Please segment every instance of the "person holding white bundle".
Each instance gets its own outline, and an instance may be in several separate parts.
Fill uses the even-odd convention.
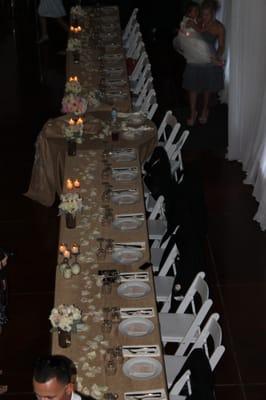
[[[218,0],[203,0],[200,6],[199,19],[198,16],[198,7],[197,3],[190,3],[189,11],[186,15],[181,28],[183,30],[181,43],[184,47],[184,56],[187,55],[187,63],[184,71],[182,87],[187,91],[189,102],[190,114],[187,120],[187,125],[193,127],[197,119],[198,114],[197,107],[197,101],[199,93],[203,95],[202,109],[198,120],[201,125],[208,123],[209,111],[209,103],[210,95],[214,94],[223,89],[224,85],[224,78],[223,69],[224,63],[223,56],[225,44],[225,30],[223,24],[215,18],[219,5]],[[184,35],[188,40],[184,46],[185,39]]]
[[[198,4],[192,1],[188,6],[186,13],[181,22],[179,31],[177,35],[173,41],[173,45],[176,51],[183,55],[188,63],[209,63],[211,59],[210,49],[208,45],[202,38],[200,34],[202,31],[198,21],[200,9]]]

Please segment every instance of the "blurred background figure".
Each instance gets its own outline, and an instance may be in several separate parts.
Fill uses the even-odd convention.
[[[38,9],[38,13],[40,20],[41,35],[38,44],[44,43],[49,40],[48,30],[47,23],[47,18],[51,18],[55,19],[60,27],[66,32],[68,32],[68,26],[64,18],[66,15],[66,11],[63,4],[62,0],[40,0]]]

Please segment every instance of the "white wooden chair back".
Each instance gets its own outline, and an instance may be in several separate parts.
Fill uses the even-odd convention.
[[[158,276],[166,276],[169,271],[172,266],[174,270],[174,272],[176,272],[175,263],[175,261],[179,253],[178,250],[176,243],[173,243],[172,249],[170,251],[163,265],[159,271]]]
[[[199,337],[192,347],[191,351],[196,348],[204,348],[206,354],[209,360],[212,371],[216,366],[225,351],[225,347],[221,344],[222,342],[222,331],[221,327],[218,322],[219,318],[219,314],[214,312],[210,317],[203,329]],[[207,339],[211,337],[213,343],[210,347]]]
[[[171,390],[170,389],[169,396],[170,400],[175,400],[179,399],[178,395],[180,395],[182,390],[186,387],[187,388],[187,392],[189,396],[192,394],[192,391],[190,379],[191,374],[190,370],[188,370],[184,372],[184,373],[174,385]],[[185,397],[180,397],[180,400],[183,399],[185,399]]]
[[[133,55],[137,47],[143,40],[141,32],[138,32],[131,43],[126,52],[126,58],[134,58]]]
[[[164,196],[160,195],[162,196],[159,196],[151,213],[149,217],[149,220],[154,220],[158,218],[158,217],[160,218],[164,216]]]
[[[149,90],[153,88],[153,78],[151,77],[149,77],[145,83],[140,93],[135,101],[133,101],[133,105],[134,111],[139,111],[141,107],[144,102]]]
[[[133,82],[131,81],[133,85],[132,90],[133,94],[138,95],[141,91],[147,79],[152,76],[151,71],[151,67],[150,63],[147,63],[142,71],[140,72],[139,77],[138,77],[136,82]]]
[[[146,52],[143,53],[142,53],[138,60],[132,73],[129,78],[130,82],[136,82],[139,78],[141,73],[144,69],[147,64],[149,64],[148,56]]]
[[[146,51],[145,48],[145,46],[143,40],[141,40],[138,44],[135,49],[132,53],[131,58],[135,59],[133,60],[138,60],[141,55]]]
[[[154,89],[150,89],[139,110],[146,114],[147,118],[151,120],[153,117],[158,107],[157,99],[156,97],[156,93]]]
[[[130,33],[134,26],[137,21],[137,15],[139,10],[138,8],[134,8],[125,28],[123,32],[122,38],[124,43],[127,40]]]

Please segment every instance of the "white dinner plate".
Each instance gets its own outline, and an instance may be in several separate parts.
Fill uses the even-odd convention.
[[[140,136],[141,136],[145,133],[142,131],[134,131],[129,129],[129,130],[123,132],[122,135],[123,139],[130,140],[134,140]]]
[[[138,175],[136,171],[128,170],[124,169],[126,170],[115,171],[115,173],[113,175],[114,179],[118,181],[131,181],[137,178],[137,174]]]
[[[162,370],[162,366],[160,362],[154,358],[146,357],[140,357],[136,358],[132,358],[126,361],[123,365],[122,369],[124,374],[128,377],[135,380],[146,380],[154,378],[161,374]]]
[[[140,219],[132,217],[126,217],[122,218],[118,218],[114,220],[112,225],[116,228],[123,231],[128,230],[132,230],[140,228],[141,224],[142,226],[143,221]]]
[[[128,282],[125,282],[119,285],[118,289],[117,290],[118,295],[127,298],[133,299],[145,297],[151,290],[151,289],[150,285],[144,282],[140,281],[132,281]]]
[[[122,248],[114,248],[114,250],[112,254],[112,258],[114,262],[121,264],[128,265],[132,264],[142,259],[143,255],[142,251],[136,248],[130,247],[126,247]]]
[[[122,321],[119,325],[119,329],[118,327],[120,333],[126,336],[133,337],[139,337],[148,335],[153,331],[154,327],[154,325],[152,321],[148,319],[141,317],[130,317],[132,318],[127,318]]]
[[[132,114],[127,117],[127,125],[130,126],[134,127],[138,127],[142,125],[146,122],[146,117],[144,115],[140,114]]]
[[[134,161],[136,159],[136,155],[135,151],[128,151],[124,150],[126,151],[121,151],[116,153],[116,152],[113,153],[111,158],[115,161],[119,162]]]
[[[138,192],[131,193],[133,192],[123,192],[121,193],[113,193],[112,197],[111,198],[114,203],[121,205],[126,204],[124,205],[130,204],[134,204],[138,201],[139,197],[139,196]]]

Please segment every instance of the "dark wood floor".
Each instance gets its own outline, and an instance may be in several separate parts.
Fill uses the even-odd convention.
[[[58,230],[57,208],[46,208],[31,201],[23,196],[29,182],[34,153],[34,141],[43,124],[48,117],[60,114],[60,101],[63,91],[65,58],[55,55],[58,47],[49,45],[41,48],[35,45],[35,29],[33,15],[18,15],[15,25],[10,18],[2,19],[0,34],[0,48],[1,58],[0,71],[1,81],[0,102],[1,106],[0,165],[1,186],[0,209],[0,245],[15,251],[15,256],[9,261],[8,278],[10,291],[9,322],[0,338],[0,366],[5,371],[1,381],[9,384],[9,393],[4,397],[10,400],[28,400],[33,398],[31,391],[31,373],[33,361],[37,355],[49,352],[50,341],[48,317],[53,301],[54,279],[57,252]],[[193,128],[184,150],[185,166],[197,172],[204,185],[206,202],[208,207],[207,276],[214,302],[213,310],[220,313],[226,351],[215,373],[216,392],[217,400],[261,400],[266,398],[266,320],[263,313],[266,308],[266,276],[265,271],[266,249],[266,236],[252,219],[258,205],[252,196],[252,187],[242,185],[244,175],[238,162],[229,162],[225,159],[227,140],[227,107],[215,102],[207,126]],[[165,111],[171,108],[183,123],[186,116],[186,102],[180,87],[183,65],[167,43],[167,35],[161,34],[154,42],[150,42],[149,50],[160,107],[155,119],[159,122]]]

